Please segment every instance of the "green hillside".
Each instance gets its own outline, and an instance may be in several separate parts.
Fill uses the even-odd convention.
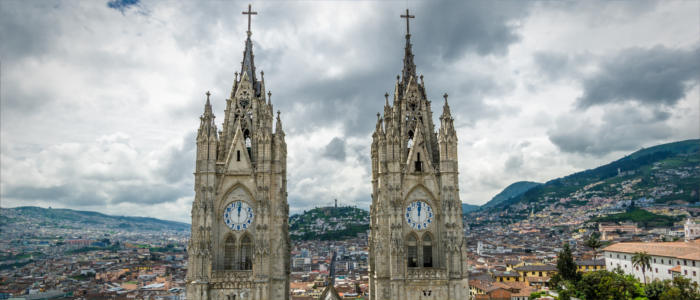
[[[464,214],[470,212],[475,211],[480,209],[480,206],[476,205],[469,204],[465,203],[462,203],[462,213]]]
[[[678,202],[695,203],[699,202],[700,176],[700,140],[696,139],[664,144],[640,150],[608,164],[560,178],[552,180],[544,184],[536,186],[518,196],[502,202],[491,208],[500,209],[519,203],[526,203],[545,204],[554,202],[585,190],[587,197],[604,197],[616,195],[623,195],[635,199],[642,197],[653,198],[656,203]],[[572,201],[566,205],[584,205],[586,201]],[[623,183],[628,184],[632,183],[633,188],[625,190],[620,187]]]
[[[634,222],[645,228],[658,227],[670,227],[676,222],[681,221],[682,217],[674,217],[655,214],[642,209],[637,208],[626,212],[617,214],[613,214],[601,217],[591,219],[592,222],[613,222],[617,223],[622,222]]]
[[[296,214],[291,216],[289,221],[290,229],[290,235],[293,240],[341,240],[356,237],[360,234],[365,233],[369,230],[369,212],[362,209],[346,206],[348,207],[329,207],[315,208],[309,211],[305,211],[301,214]]]
[[[45,208],[29,206],[9,208],[1,209],[12,213],[14,221],[29,220],[42,226],[69,228],[77,228],[87,226],[100,226],[123,229],[134,230],[150,230],[154,231],[167,230],[186,231],[190,230],[190,225],[185,223],[178,222],[145,217],[117,216],[108,215],[96,212],[67,209],[61,209]],[[6,215],[3,211],[3,215]]]
[[[512,184],[507,187],[502,191],[491,199],[490,201],[483,205],[484,208],[495,207],[512,199],[516,198],[520,196],[524,193],[537,186],[541,185],[541,183],[525,181],[520,181]]]

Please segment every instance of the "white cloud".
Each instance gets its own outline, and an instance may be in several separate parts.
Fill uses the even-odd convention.
[[[194,136],[206,91],[210,89],[218,124],[223,121],[224,98],[229,94],[234,72],[239,70],[246,26],[242,3],[145,1],[121,11],[107,7],[107,2],[0,1],[1,116],[3,205],[39,205],[91,209],[114,214],[134,213],[188,222],[191,199]],[[659,45],[669,49],[692,50],[698,48],[699,2],[644,3],[610,2],[562,3],[468,2],[409,3],[417,16],[411,25],[418,72],[424,75],[435,118],[441,114],[443,92],[448,92],[460,140],[460,184],[462,201],[482,204],[510,183],[521,180],[544,181],[605,163],[639,147],[698,136],[698,86],[688,89],[683,98],[662,109],[667,119],[654,120],[656,111],[633,102],[605,104],[603,108],[576,110],[576,100],[583,95],[582,77],[596,73],[600,62],[627,48],[647,49]],[[254,5],[259,14],[252,19],[257,70],[265,70],[266,87],[272,91],[275,110],[281,110],[288,143],[289,204],[293,212],[330,203],[333,199],[367,208],[370,198],[369,145],[377,111],[382,111],[384,91],[392,91],[396,73],[400,72],[404,41],[403,4],[391,2],[262,2]],[[539,53],[565,54],[568,59],[566,69],[544,75],[535,56]],[[550,135],[579,137],[597,154],[565,150],[550,139]],[[609,132],[636,133],[642,130],[656,133],[642,138],[628,138],[623,146],[606,148],[605,141],[617,141]],[[323,157],[324,149],[336,137],[344,142],[345,160]],[[133,192],[148,195],[147,199],[134,199]],[[636,113],[647,119],[627,118]]]

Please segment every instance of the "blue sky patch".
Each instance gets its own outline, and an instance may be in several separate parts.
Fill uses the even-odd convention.
[[[140,0],[110,0],[107,4],[108,7],[111,8],[118,10],[123,14],[125,10],[132,6],[135,6],[139,4]]]

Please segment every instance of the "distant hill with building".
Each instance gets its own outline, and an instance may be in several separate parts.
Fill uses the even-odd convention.
[[[369,229],[369,212],[359,208],[349,206],[339,207],[330,206],[317,208],[298,214],[292,215],[289,222],[290,230],[290,235],[292,240],[342,240],[359,236],[366,233]]]
[[[190,224],[147,217],[119,216],[109,215],[91,211],[84,211],[68,209],[44,208],[32,206],[24,206],[12,208],[1,208],[3,218],[0,218],[0,228],[7,223],[21,222],[35,224],[45,227],[72,229],[88,227],[90,226],[104,228],[110,228],[126,230],[136,230],[159,231],[165,230],[186,231],[190,231]]]

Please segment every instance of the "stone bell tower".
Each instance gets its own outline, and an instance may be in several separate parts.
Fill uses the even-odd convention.
[[[395,83],[393,101],[389,101],[389,93],[385,94],[384,115],[379,114],[371,145],[372,177],[371,231],[369,239],[370,251],[370,299],[468,299],[469,295],[466,248],[463,232],[461,202],[459,197],[457,137],[446,95],[440,120],[440,129],[436,132],[432,117],[431,102],[427,98],[422,75],[417,79],[410,38],[409,19],[414,17],[406,9],[406,14],[400,16],[406,19],[406,41],[402,72]]]
[[[266,92],[263,71],[258,78],[255,68],[250,26],[250,17],[255,14],[248,5],[248,28],[240,74],[236,73],[231,92],[226,102],[224,121],[221,130],[217,130],[208,93],[197,136],[197,146],[195,180],[195,197],[191,211],[192,219],[191,238],[188,245],[187,299],[263,300],[272,299],[289,299],[290,253],[290,241],[288,231],[288,213],[286,182],[286,143],[279,112],[275,119],[270,92]]]

